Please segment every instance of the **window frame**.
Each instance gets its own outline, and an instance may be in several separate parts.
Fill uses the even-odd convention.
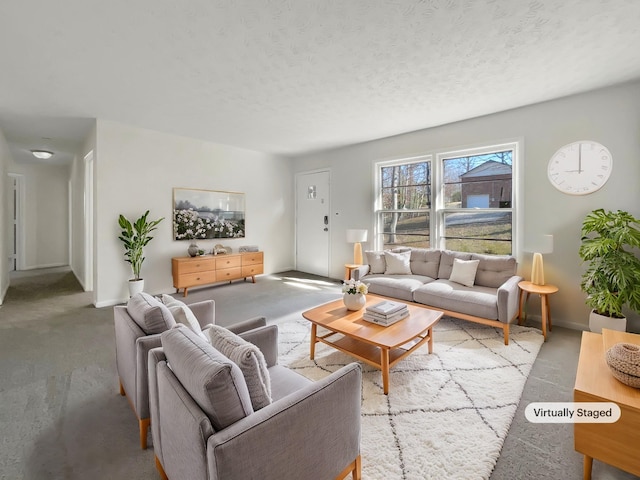
[[[493,143],[487,143],[454,149],[440,149],[415,156],[375,162],[374,167],[375,200],[374,205],[374,238],[373,247],[377,250],[383,249],[383,227],[381,223],[382,214],[393,210],[382,210],[382,168],[391,166],[422,162],[426,161],[430,162],[431,176],[431,209],[409,210],[402,210],[406,212],[416,211],[429,213],[429,235],[430,248],[443,249],[445,244],[444,229],[444,218],[446,213],[464,211],[460,208],[445,208],[444,184],[444,160],[460,157],[482,155],[507,150],[512,150],[512,185],[511,208],[491,208],[473,209],[474,212],[494,212],[498,210],[511,213],[512,219],[511,255],[519,259],[522,251],[522,235],[523,227],[522,220],[524,216],[523,191],[524,180],[522,176],[523,154],[523,138],[516,138]]]

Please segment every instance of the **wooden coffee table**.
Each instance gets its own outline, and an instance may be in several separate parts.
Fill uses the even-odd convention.
[[[310,353],[310,358],[314,360],[316,343],[320,342],[329,345],[366,363],[382,370],[383,386],[384,395],[389,393],[389,369],[424,344],[428,344],[429,354],[433,349],[433,327],[444,313],[406,302],[410,312],[410,317],[385,327],[361,319],[365,309],[357,311],[348,311],[341,299],[320,306],[304,312],[303,317],[312,323]],[[388,299],[368,293],[365,307]],[[319,326],[330,332],[318,337],[317,326]]]

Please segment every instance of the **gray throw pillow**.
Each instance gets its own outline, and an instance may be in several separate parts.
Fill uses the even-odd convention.
[[[173,327],[176,323],[169,309],[157,299],[147,293],[141,292],[131,297],[127,304],[127,311],[131,317],[142,330],[148,335],[161,333]]]
[[[385,257],[384,252],[380,251],[365,251],[365,257],[366,261],[369,266],[369,273],[374,274],[384,274],[386,268]]]
[[[257,346],[245,340],[226,328],[213,324],[208,331],[212,346],[236,364],[243,373],[250,397],[253,409],[258,410],[272,403],[270,378],[264,356]]]

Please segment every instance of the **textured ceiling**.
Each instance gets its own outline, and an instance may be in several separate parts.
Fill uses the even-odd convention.
[[[6,0],[0,6],[0,127],[16,150],[34,141],[75,145],[87,133],[89,119],[98,118],[260,151],[291,155],[375,139],[461,120],[640,78],[640,0],[234,0],[125,0]]]

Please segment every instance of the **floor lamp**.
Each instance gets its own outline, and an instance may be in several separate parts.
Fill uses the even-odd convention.
[[[540,235],[534,248],[528,250],[534,252],[531,275],[531,282],[536,285],[545,285],[543,259],[542,254],[548,254],[553,252],[553,235]]]
[[[347,243],[354,243],[354,265],[363,265],[363,259],[361,242],[366,242],[368,237],[368,230],[364,229],[347,229]]]

